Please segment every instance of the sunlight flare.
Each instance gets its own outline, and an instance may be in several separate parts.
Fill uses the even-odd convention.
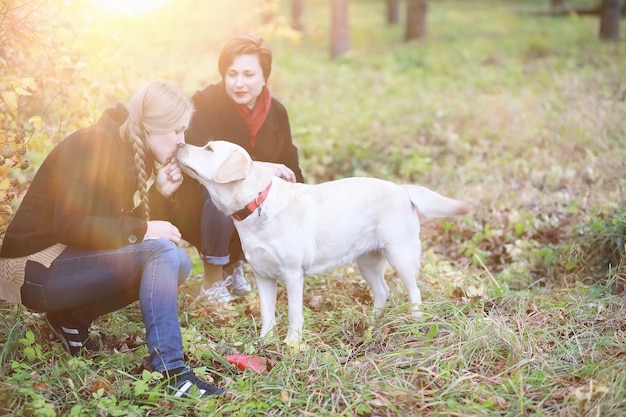
[[[130,15],[135,15],[148,13],[154,11],[165,3],[165,0],[93,0],[100,8],[113,12],[118,12]]]

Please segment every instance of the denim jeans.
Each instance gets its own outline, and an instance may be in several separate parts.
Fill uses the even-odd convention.
[[[200,256],[204,262],[214,265],[225,265],[229,263],[230,259],[229,249],[231,238],[235,231],[234,220],[229,216],[219,211],[212,201],[207,190],[202,186],[202,194],[204,201],[201,224],[201,245]]]
[[[88,327],[96,318],[124,307],[138,300],[146,330],[147,345],[153,370],[161,372],[185,366],[183,361],[182,340],[178,315],[178,288],[188,277],[191,267],[190,261],[184,249],[165,239],[153,239],[111,250],[97,250],[69,247],[53,262],[50,268],[46,268],[37,263],[28,261],[26,267],[25,282],[21,292],[23,305],[34,311],[60,313],[77,325]]]

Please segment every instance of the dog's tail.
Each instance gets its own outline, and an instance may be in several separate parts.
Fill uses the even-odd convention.
[[[401,185],[406,191],[410,198],[412,203],[419,213],[427,217],[440,217],[457,216],[467,214],[471,212],[471,206],[466,202],[450,198],[437,193],[423,186],[411,185]]]

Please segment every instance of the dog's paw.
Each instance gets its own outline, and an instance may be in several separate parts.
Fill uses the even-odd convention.
[[[289,330],[285,339],[284,338],[284,342],[288,347],[292,354],[302,351],[306,348],[306,343],[302,339],[301,335],[301,331],[295,330]]]
[[[424,313],[420,311],[413,311],[411,314],[412,317],[417,320],[420,320],[424,318]]]
[[[295,354],[297,353],[305,350],[307,346],[302,340],[285,339],[284,342],[287,346],[288,349],[291,354]]]

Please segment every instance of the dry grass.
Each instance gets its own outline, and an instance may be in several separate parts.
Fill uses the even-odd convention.
[[[189,308],[201,281],[199,263],[180,293],[181,319],[188,358],[205,377],[230,390],[230,395],[198,404],[167,401],[147,386],[152,376],[142,374],[143,329],[136,305],[100,319],[93,333],[110,354],[71,360],[47,335],[38,316],[2,303],[0,415],[96,415],[377,416],[620,416],[626,414],[626,339],[624,240],[626,236],[626,141],[626,86],[623,72],[626,62],[623,44],[599,44],[595,20],[580,18],[542,18],[517,11],[545,7],[547,2],[447,1],[431,2],[429,40],[416,44],[401,43],[401,28],[382,25],[382,1],[351,2],[353,42],[351,55],[338,62],[327,61],[327,4],[308,2],[309,33],[299,40],[277,32],[267,34],[276,52],[271,88],[288,108],[308,183],[354,175],[366,175],[422,183],[444,193],[468,199],[476,205],[474,215],[459,219],[423,220],[423,268],[419,281],[423,294],[425,319],[417,324],[408,317],[405,293],[391,270],[387,276],[394,297],[380,319],[372,319],[370,291],[352,266],[307,280],[305,302],[307,350],[292,352],[280,342],[286,331],[286,295],[280,291],[277,339],[259,341],[259,302],[256,292],[222,309]],[[219,33],[205,30],[207,22],[194,14],[172,14],[178,42],[174,48],[165,23],[160,26],[158,57],[146,56],[134,46],[142,34],[119,28],[124,41],[111,55],[112,62],[131,62],[124,73],[87,60],[86,78],[114,80],[100,97],[104,102],[137,82],[139,75],[173,78],[189,93],[213,79],[210,73],[221,39],[246,27],[246,19],[210,20],[211,24],[234,23]],[[271,358],[276,364],[267,375],[240,371],[222,358],[237,351]],[[192,0],[178,2],[183,11],[197,4]],[[241,10],[244,0],[226,3]],[[144,21],[154,32],[153,20]]]

